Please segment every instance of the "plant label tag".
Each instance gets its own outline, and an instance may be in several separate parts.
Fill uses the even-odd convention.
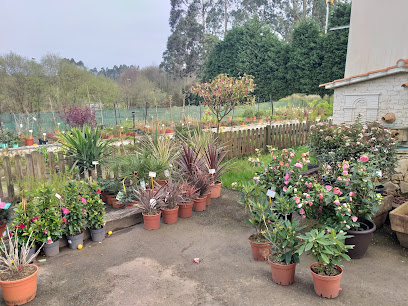
[[[100,163],[97,161],[92,161],[92,165],[98,165]]]
[[[20,123],[20,128],[23,128],[23,124]]]
[[[170,166],[168,167],[173,168],[173,165],[171,164],[168,165]]]
[[[155,178],[156,176],[156,172],[149,172],[149,177],[151,177]]]
[[[170,173],[169,170],[164,170],[164,174],[166,177],[170,177]]]
[[[380,177],[382,177],[382,171],[380,170],[375,173]]]
[[[57,197],[60,201],[62,197],[57,193],[56,192],[55,197]]]
[[[143,189],[146,189],[146,184],[144,180],[142,180],[141,179],[140,184]]]
[[[37,118],[35,117],[32,118],[34,119],[32,120],[37,121]]]
[[[209,169],[209,174],[215,174],[215,169]]]
[[[276,194],[276,192],[272,190],[268,190],[266,194],[268,197],[274,198]]]
[[[155,207],[157,203],[156,199],[152,198],[151,200],[150,198],[150,207],[153,208]]]

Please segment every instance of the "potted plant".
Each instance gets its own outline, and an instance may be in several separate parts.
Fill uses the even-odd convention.
[[[105,236],[105,208],[104,204],[100,198],[101,191],[100,190],[98,184],[94,182],[90,182],[85,189],[88,192],[84,192],[84,196],[86,200],[84,207],[86,212],[86,222],[91,234],[92,241],[100,242],[104,240]]]
[[[275,283],[282,285],[289,285],[293,283],[295,274],[296,264],[299,263],[299,256],[298,251],[301,245],[301,243],[296,234],[305,227],[303,226],[299,226],[299,221],[296,219],[290,220],[286,217],[294,211],[295,205],[291,197],[278,196],[274,203],[274,212],[272,216],[272,222],[267,227],[267,229],[264,235],[271,245],[271,254],[268,259],[271,268],[272,278]]]
[[[195,174],[191,179],[191,184],[195,186],[198,190],[197,192],[198,196],[193,202],[193,210],[196,211],[203,211],[205,210],[207,205],[207,201],[210,200],[210,194],[209,194],[211,187],[210,188],[211,183],[209,175],[203,171],[201,171],[198,167],[196,171],[195,170]]]
[[[154,230],[160,228],[160,221],[161,213],[160,208],[162,204],[164,187],[160,187],[156,192],[154,189],[146,189],[140,188],[134,191],[136,197],[138,202],[136,206],[142,209],[142,213],[144,222],[144,228],[147,230]]]
[[[31,130],[29,130],[30,135],[25,138],[25,145],[28,146],[32,146],[34,142],[33,135],[33,131]]]
[[[0,244],[0,265],[2,272],[0,275],[0,284],[4,301],[5,301],[6,305],[21,305],[30,302],[35,298],[37,290],[37,283],[38,265],[30,264],[40,251],[42,247],[40,247],[35,254],[30,254],[29,250],[33,242],[30,234],[23,245],[19,240],[19,235],[13,235],[7,230],[8,241],[3,240]]]
[[[183,192],[182,187],[184,186],[180,183],[175,183],[170,179],[164,187],[163,202],[162,208],[163,218],[163,223],[169,224],[173,224],[177,222],[178,213],[179,209],[179,205],[183,200]]]
[[[33,200],[34,205],[38,208],[38,231],[36,240],[44,244],[44,252],[47,257],[55,256],[59,254],[59,240],[65,232],[63,220],[63,211],[61,211],[60,202],[55,196],[55,192],[46,184],[36,191]]]
[[[178,214],[180,218],[186,218],[191,217],[192,213],[193,206],[194,201],[198,196],[198,188],[186,182],[184,182],[182,186],[182,200],[179,204],[179,209]]]
[[[391,224],[391,229],[396,232],[397,237],[402,247],[408,248],[408,202],[406,202],[393,210],[393,211],[390,212],[389,216]]]
[[[341,259],[350,260],[350,258],[345,252],[353,247],[353,246],[345,244],[345,239],[349,237],[345,232],[337,232],[331,228],[320,228],[318,229],[314,229],[298,237],[302,240],[302,244],[298,251],[300,256],[305,251],[307,251],[315,258],[316,262],[311,264],[310,268],[313,279],[315,292],[319,296],[327,298],[334,298],[338,296],[340,289],[340,281],[343,271],[341,267]]]
[[[116,195],[122,187],[122,185],[120,181],[116,179],[98,179],[98,184],[100,187],[101,193],[101,197],[102,201],[106,203],[111,205],[109,198],[116,198]]]
[[[66,212],[65,216],[63,218],[63,222],[66,223],[66,234],[68,243],[68,247],[72,249],[77,249],[79,245],[83,245],[83,238],[85,227],[86,229],[85,214],[86,212],[84,207],[87,201],[81,193],[81,185],[80,181],[70,180],[65,183],[63,190],[62,198],[63,204],[63,213]]]
[[[210,175],[211,183],[214,185],[211,189],[211,198],[219,198],[221,191],[221,186],[222,182],[220,180],[221,176],[229,171],[229,167],[231,166],[231,161],[223,162],[227,154],[223,147],[217,146],[215,142],[211,142],[204,151],[204,157],[205,165]]]

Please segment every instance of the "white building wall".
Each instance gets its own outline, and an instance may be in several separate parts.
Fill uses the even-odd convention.
[[[333,124],[348,123],[352,123],[357,113],[363,113],[366,120],[370,121],[379,120],[387,113],[394,113],[396,117],[395,126],[403,126],[408,127],[408,88],[401,87],[401,85],[408,82],[408,74],[404,73],[396,74],[358,83],[341,87],[335,89],[334,94]]]
[[[398,59],[408,59],[408,41],[407,37],[408,29],[408,0],[353,0],[352,4],[351,19],[348,44],[348,48],[345,72],[345,77],[363,74],[372,71],[386,68],[394,65]]]

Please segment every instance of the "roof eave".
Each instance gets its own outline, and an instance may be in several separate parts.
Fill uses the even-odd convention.
[[[332,83],[321,84],[320,87],[325,87],[325,89],[332,89],[357,83],[374,79],[394,74],[399,73],[408,73],[408,67],[396,67],[398,68],[394,68],[384,71],[376,72],[374,73],[343,80],[336,81],[330,82]]]

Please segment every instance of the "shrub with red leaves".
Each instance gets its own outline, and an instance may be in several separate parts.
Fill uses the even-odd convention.
[[[65,109],[59,113],[61,118],[64,122],[72,127],[83,127],[83,125],[94,126],[97,124],[96,120],[95,115],[96,114],[92,113],[91,108],[87,106],[83,107],[72,106],[67,110]]]

